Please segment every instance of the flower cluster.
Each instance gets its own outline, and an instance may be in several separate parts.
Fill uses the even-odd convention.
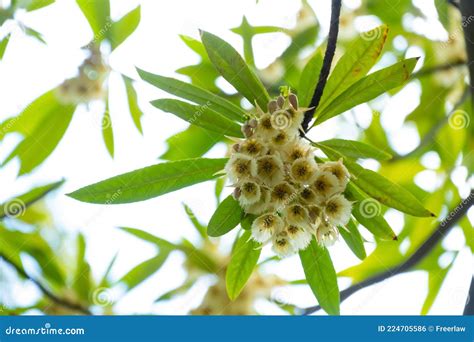
[[[281,256],[287,256],[307,247],[314,235],[319,243],[330,245],[338,238],[338,226],[347,224],[351,214],[351,203],[342,194],[349,180],[349,174],[342,161],[319,163],[315,161],[312,148],[300,136],[301,125],[306,108],[298,108],[298,100],[295,94],[290,93],[269,102],[267,113],[257,107],[257,115],[245,123],[242,128],[245,139],[233,145],[231,156],[226,166],[227,175],[235,187],[234,196],[247,214],[259,215],[252,224],[252,238],[263,244],[272,243],[274,252]]]
[[[57,89],[57,96],[64,104],[73,104],[86,103],[95,100],[100,99],[104,97],[104,81],[108,72],[108,68],[105,64],[100,52],[97,48],[91,48],[90,55],[79,68],[79,73],[76,77],[65,80]]]

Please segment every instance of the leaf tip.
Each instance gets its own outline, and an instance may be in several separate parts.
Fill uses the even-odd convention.
[[[393,241],[398,241],[398,236],[396,235],[395,234],[392,238]]]

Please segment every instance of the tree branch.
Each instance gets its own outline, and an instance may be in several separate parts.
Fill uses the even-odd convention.
[[[77,303],[70,302],[70,301],[63,298],[57,296],[48,289],[39,281],[28,274],[23,269],[10,259],[4,254],[0,252],[0,260],[3,260],[10,265],[22,276],[30,281],[35,284],[42,293],[52,301],[61,306],[87,315],[92,315],[88,308],[86,308],[81,305]]]
[[[427,76],[440,71],[444,71],[455,68],[460,67],[467,65],[466,61],[461,59],[454,61],[439,65],[438,65],[431,67],[424,68],[416,72],[411,75],[411,78],[418,78],[422,77]]]
[[[468,64],[470,79],[471,101],[474,101],[474,89],[473,85],[474,79],[474,23],[474,1],[470,0],[460,0],[460,9],[462,17],[462,24],[461,22],[463,28],[466,47],[468,59]]]
[[[321,99],[329,74],[336,47],[339,28],[339,19],[341,8],[341,4],[342,0],[332,0],[331,12],[330,27],[328,37],[328,41],[318,82],[311,100],[310,109],[306,112],[302,123],[303,133],[307,132],[309,124],[313,118],[314,113]]]
[[[456,207],[438,226],[432,235],[403,263],[385,272],[370,278],[341,291],[340,296],[341,303],[342,302],[354,293],[362,289],[380,282],[395,275],[409,271],[430,253],[433,249],[442,239],[467,212],[474,203],[474,190],[471,190],[470,195],[458,205]],[[319,311],[320,305],[303,309],[303,314],[306,315]]]
[[[464,310],[463,315],[474,315],[474,275],[473,278],[472,277],[471,282],[469,292],[466,300],[466,304]]]

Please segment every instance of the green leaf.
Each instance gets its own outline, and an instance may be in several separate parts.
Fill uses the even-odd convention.
[[[192,210],[189,206],[183,203],[184,208],[187,215],[191,222],[198,232],[203,239],[206,239],[207,237],[206,227],[199,222],[199,221]]]
[[[330,315],[340,315],[340,298],[337,280],[337,276],[329,253],[325,247],[320,245],[313,239],[310,244],[306,249],[299,252],[300,258],[304,271],[306,279],[320,306]]]
[[[46,42],[43,37],[43,35],[39,32],[29,27],[26,27],[25,25],[24,30],[25,34],[36,39],[41,42],[41,43],[46,44]]]
[[[120,229],[140,239],[151,243],[155,245],[160,249],[170,250],[178,248],[179,247],[175,244],[163,239],[153,235],[145,231],[139,229],[126,227],[121,227],[118,229]]]
[[[122,277],[120,281],[127,285],[129,291],[130,290],[137,286],[147,279],[159,270],[168,258],[169,251],[163,251],[155,256],[139,264]]]
[[[258,104],[265,111],[270,98],[265,88],[254,72],[248,67],[243,59],[231,45],[213,34],[201,30],[201,38],[208,54],[209,58],[221,75],[231,84],[236,88],[238,92],[248,99],[252,105]]]
[[[332,159],[336,159],[343,158],[343,162],[353,176],[353,182],[365,192],[381,203],[411,215],[420,217],[435,216],[431,212],[424,208],[417,198],[404,188],[380,175],[376,172],[364,168],[355,162],[343,156],[333,149],[323,145],[316,145],[327,155]]]
[[[449,26],[449,3],[448,1],[440,0],[436,0],[434,1],[438,16],[439,20],[447,31],[449,31],[450,27]]]
[[[109,104],[107,99],[107,101],[106,108],[103,116],[101,125],[102,131],[102,136],[107,149],[107,150],[112,158],[114,157],[114,139],[113,128],[109,110]]]
[[[4,38],[0,40],[0,60],[2,59],[4,55],[11,36],[11,34],[6,35]]]
[[[172,136],[166,140],[169,149],[159,158],[162,159],[172,161],[201,157],[215,145],[224,139],[223,135],[200,127],[195,125],[190,125],[188,128]]]
[[[59,143],[66,131],[72,119],[75,109],[75,105],[63,105],[56,101],[56,106],[52,107],[51,109],[43,119],[30,133],[14,150],[6,159],[4,165],[16,157],[21,159],[21,166],[19,171],[19,175],[23,175],[29,173],[43,162],[54,150]]]
[[[335,139],[325,140],[317,143],[329,147],[337,151],[343,155],[350,158],[372,158],[378,160],[387,160],[392,158],[391,155],[373,146],[357,141],[351,140]]]
[[[103,40],[107,37],[107,31],[111,28],[110,15],[110,5],[109,0],[102,0],[98,1],[92,0],[76,0],[76,2],[86,18],[90,26],[93,31],[94,37],[94,42],[98,43]]]
[[[182,294],[190,289],[195,283],[194,281],[186,281],[185,283],[167,292],[166,292],[160,296],[155,300],[155,303],[172,299],[173,298],[178,295]]]
[[[147,82],[171,94],[193,102],[199,105],[206,105],[215,111],[231,120],[235,120],[243,122],[245,119],[246,112],[236,105],[229,101],[205,89],[199,87],[176,79],[153,74],[137,68],[137,70],[141,78]]]
[[[241,223],[241,227],[246,230],[250,230],[254,220],[257,218],[257,215],[249,214],[247,214],[242,218]]]
[[[361,33],[357,39],[347,48],[347,52],[340,58],[327,81],[322,97],[315,114],[317,116],[338,96],[341,94],[353,84],[365,76],[375,63],[380,55],[387,37],[388,29],[387,25],[382,25],[367,32]]]
[[[221,268],[214,260],[214,256],[203,250],[196,248],[189,240],[184,240],[181,244],[177,246],[177,249],[185,253],[188,263],[202,271],[215,274],[223,270]]]
[[[139,4],[136,8],[129,12],[117,21],[113,23],[110,29],[110,33],[109,37],[111,44],[113,50],[125,41],[136,29],[140,21],[141,17],[141,7]]]
[[[60,181],[34,188],[26,193],[16,196],[13,198],[0,205],[0,220],[8,216],[17,216],[17,214],[21,214],[26,208],[40,200],[46,196],[46,195],[60,187],[64,183],[64,179]]]
[[[421,315],[427,315],[433,304],[440,290],[442,285],[445,280],[448,273],[452,269],[453,261],[446,268],[436,267],[428,271],[428,293],[422,306]]]
[[[190,123],[215,132],[235,137],[242,137],[242,134],[240,126],[234,122],[221,115],[212,109],[212,105],[207,104],[200,106],[190,104],[179,100],[171,99],[160,99],[151,102],[152,105],[159,109],[173,114]]]
[[[339,231],[344,240],[356,256],[361,260],[365,259],[367,255],[365,249],[363,239],[360,233],[354,220],[352,218],[346,226],[347,230],[343,228],[340,228]]]
[[[33,11],[43,8],[52,4],[56,1],[54,0],[30,0],[26,7],[25,6],[26,11],[30,12]]]
[[[228,295],[231,300],[235,300],[239,295],[247,282],[251,276],[254,269],[257,264],[261,251],[261,245],[252,239],[251,238],[251,232],[245,231],[235,242],[232,252],[231,257],[226,273],[226,287]]]
[[[76,265],[73,284],[73,288],[75,292],[78,296],[81,301],[88,303],[90,299],[91,291],[93,286],[91,270],[90,266],[85,257],[86,251],[86,242],[84,236],[80,233],[77,238]]]
[[[298,99],[301,107],[307,107],[309,106],[314,92],[319,79],[321,69],[323,62],[323,57],[319,49],[310,59],[307,63],[302,72],[299,83],[298,90]]]
[[[376,237],[386,240],[396,240],[397,236],[382,215],[382,209],[379,202],[369,197],[350,181],[348,184],[345,192],[348,199],[354,201],[352,212],[353,216]]]
[[[132,119],[136,127],[142,135],[143,133],[141,122],[141,118],[143,113],[139,107],[137,97],[137,93],[133,85],[132,80],[124,75],[122,75],[125,84],[126,90],[129,109]]]
[[[227,233],[234,228],[240,223],[243,216],[243,211],[238,202],[234,199],[232,195],[230,195],[221,202],[217,209],[212,216],[209,222],[207,231],[209,236],[213,237],[217,237],[223,235]]]
[[[221,171],[224,167],[228,159],[215,159],[197,158],[159,164],[147,167],[130,172],[87,186],[67,195],[83,202],[102,204],[116,204],[137,202],[149,199],[199,183],[216,178],[216,172]]]
[[[410,58],[373,73],[359,80],[338,96],[317,116],[314,125],[317,125],[360,104],[364,103],[375,98],[391,89],[401,86],[409,79],[418,59],[419,58]]]

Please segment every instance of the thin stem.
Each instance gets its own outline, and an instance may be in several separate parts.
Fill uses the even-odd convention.
[[[473,85],[474,79],[474,41],[470,40],[474,38],[474,26],[472,22],[474,18],[474,1],[470,0],[460,0],[460,9],[462,17],[462,21],[461,24],[463,28],[466,48],[468,59],[468,64],[470,79],[471,101],[474,101],[474,89]]]
[[[455,208],[438,226],[434,232],[405,262],[385,272],[370,278],[341,291],[340,296],[341,303],[342,302],[354,293],[362,289],[380,282],[393,276],[409,271],[429,254],[443,238],[467,212],[474,203],[474,190],[471,190],[470,195]],[[303,314],[306,315],[313,313],[319,310],[321,306],[310,307],[303,310]]]
[[[466,300],[466,304],[464,310],[463,315],[474,315],[474,275],[473,278],[472,277],[471,282],[469,292]]]
[[[91,313],[88,308],[86,308],[81,305],[77,303],[70,302],[70,301],[63,298],[58,297],[47,288],[39,281],[25,272],[23,269],[10,259],[4,254],[0,252],[0,260],[3,260],[10,265],[22,276],[30,281],[37,286],[40,291],[47,297],[52,301],[61,306],[90,316]]]
[[[328,41],[318,82],[311,100],[310,109],[306,111],[304,119],[302,123],[303,133],[307,132],[309,124],[313,118],[314,113],[321,99],[329,74],[336,47],[339,28],[339,19],[341,8],[341,0],[332,0],[331,12],[330,27],[328,37]]]

